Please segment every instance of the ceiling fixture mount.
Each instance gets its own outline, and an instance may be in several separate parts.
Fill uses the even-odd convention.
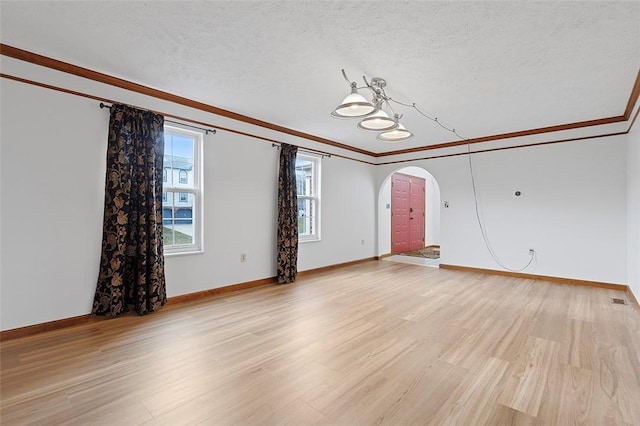
[[[412,133],[406,130],[399,120],[402,116],[396,113],[390,104],[391,98],[387,96],[384,89],[387,84],[385,79],[374,77],[370,82],[363,76],[365,86],[358,87],[355,81],[351,82],[342,68],[343,76],[351,88],[351,92],[335,110],[330,114],[336,118],[351,118],[364,117],[357,125],[360,129],[369,131],[382,132],[377,137],[378,140],[391,143],[401,142],[412,137]],[[364,97],[357,92],[362,89],[368,89],[372,95],[372,101],[368,102]],[[387,108],[391,115],[383,109]]]

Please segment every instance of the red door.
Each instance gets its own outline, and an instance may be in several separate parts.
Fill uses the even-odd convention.
[[[409,251],[423,249],[425,245],[425,180],[420,178],[412,177],[410,179],[410,201],[409,242]]]
[[[392,233],[391,240],[392,245],[391,249],[392,253],[401,253],[424,248],[424,230],[425,218],[424,214],[425,202],[425,180],[420,178],[401,174],[394,174],[392,177],[391,212],[391,229]]]
[[[393,174],[392,179],[391,190],[392,194],[391,199],[391,207],[392,253],[400,253],[409,251],[409,229],[410,215],[409,217],[410,200],[409,196],[410,192],[410,185],[408,176],[399,174]]]

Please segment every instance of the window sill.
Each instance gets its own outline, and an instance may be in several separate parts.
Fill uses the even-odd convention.
[[[321,241],[321,238],[319,237],[317,238],[313,238],[303,239],[299,238],[298,241],[300,243],[306,243],[317,242]]]
[[[171,257],[185,256],[192,255],[199,255],[204,253],[204,250],[200,249],[196,250],[182,251],[174,251],[164,252],[164,258]]]

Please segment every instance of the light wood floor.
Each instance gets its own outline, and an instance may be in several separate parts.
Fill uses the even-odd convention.
[[[640,425],[640,313],[632,306],[611,305],[610,297],[627,297],[621,292],[446,270],[382,261],[375,261],[302,277],[293,285],[264,287],[174,306],[145,317],[130,316],[9,341],[1,344],[1,421],[3,425],[46,424],[180,425],[185,424],[326,424],[349,425],[367,424],[556,425]]]

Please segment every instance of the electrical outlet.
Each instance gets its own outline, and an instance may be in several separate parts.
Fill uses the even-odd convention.
[[[361,245],[364,245],[365,241],[363,240],[365,239],[361,240]]]
[[[244,263],[245,262],[247,261],[247,257],[246,253],[241,253],[240,256],[240,262]]]

